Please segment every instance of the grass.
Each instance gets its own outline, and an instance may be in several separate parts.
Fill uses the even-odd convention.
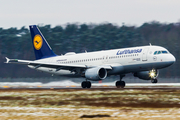
[[[123,89],[125,90],[119,89],[62,89],[58,90],[54,89],[50,90],[17,90],[5,89],[0,91],[0,119],[21,119],[25,120],[34,119],[47,119],[51,120],[62,119],[95,119],[128,119],[168,119],[172,118],[176,119],[180,118],[180,89]]]

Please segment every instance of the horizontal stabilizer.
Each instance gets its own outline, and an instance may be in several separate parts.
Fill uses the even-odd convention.
[[[6,62],[4,63],[11,63],[18,62],[18,60],[16,59],[10,59],[6,57],[4,58],[6,58]]]
[[[33,61],[23,60],[14,59],[10,59],[6,57],[4,58],[6,58],[6,62],[4,63],[9,63],[22,64],[26,64],[27,65],[31,62]]]

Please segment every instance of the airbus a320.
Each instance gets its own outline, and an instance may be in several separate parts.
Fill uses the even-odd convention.
[[[151,45],[145,46],[127,48],[119,49],[107,50],[92,52],[77,53],[71,52],[59,56],[55,54],[52,50],[50,46],[36,25],[29,26],[31,34],[33,46],[35,54],[36,60],[32,61],[26,60],[13,59],[5,58],[7,59],[6,63],[14,63],[27,65],[29,67],[36,70],[50,73],[50,74],[70,76],[77,76],[86,78],[81,84],[82,88],[91,88],[91,84],[90,80],[93,81],[97,81],[106,79],[109,75],[119,75],[120,78],[115,84],[117,88],[125,88],[125,82],[121,79],[126,75],[124,74],[133,73],[134,76],[144,80],[151,80],[152,83],[156,83],[158,82],[157,78],[159,73],[159,69],[165,68],[173,64],[176,60],[174,56],[166,49],[164,47]]]

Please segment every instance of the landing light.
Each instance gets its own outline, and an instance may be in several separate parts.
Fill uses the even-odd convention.
[[[156,72],[153,68],[149,73],[149,75],[151,78],[155,78],[156,76]]]

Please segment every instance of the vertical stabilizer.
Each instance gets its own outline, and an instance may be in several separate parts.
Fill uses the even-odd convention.
[[[34,48],[35,56],[37,60],[39,59],[51,57],[56,56],[56,55],[52,50],[48,43],[41,32],[40,31],[36,25],[33,25],[29,26],[31,34],[33,47]]]

